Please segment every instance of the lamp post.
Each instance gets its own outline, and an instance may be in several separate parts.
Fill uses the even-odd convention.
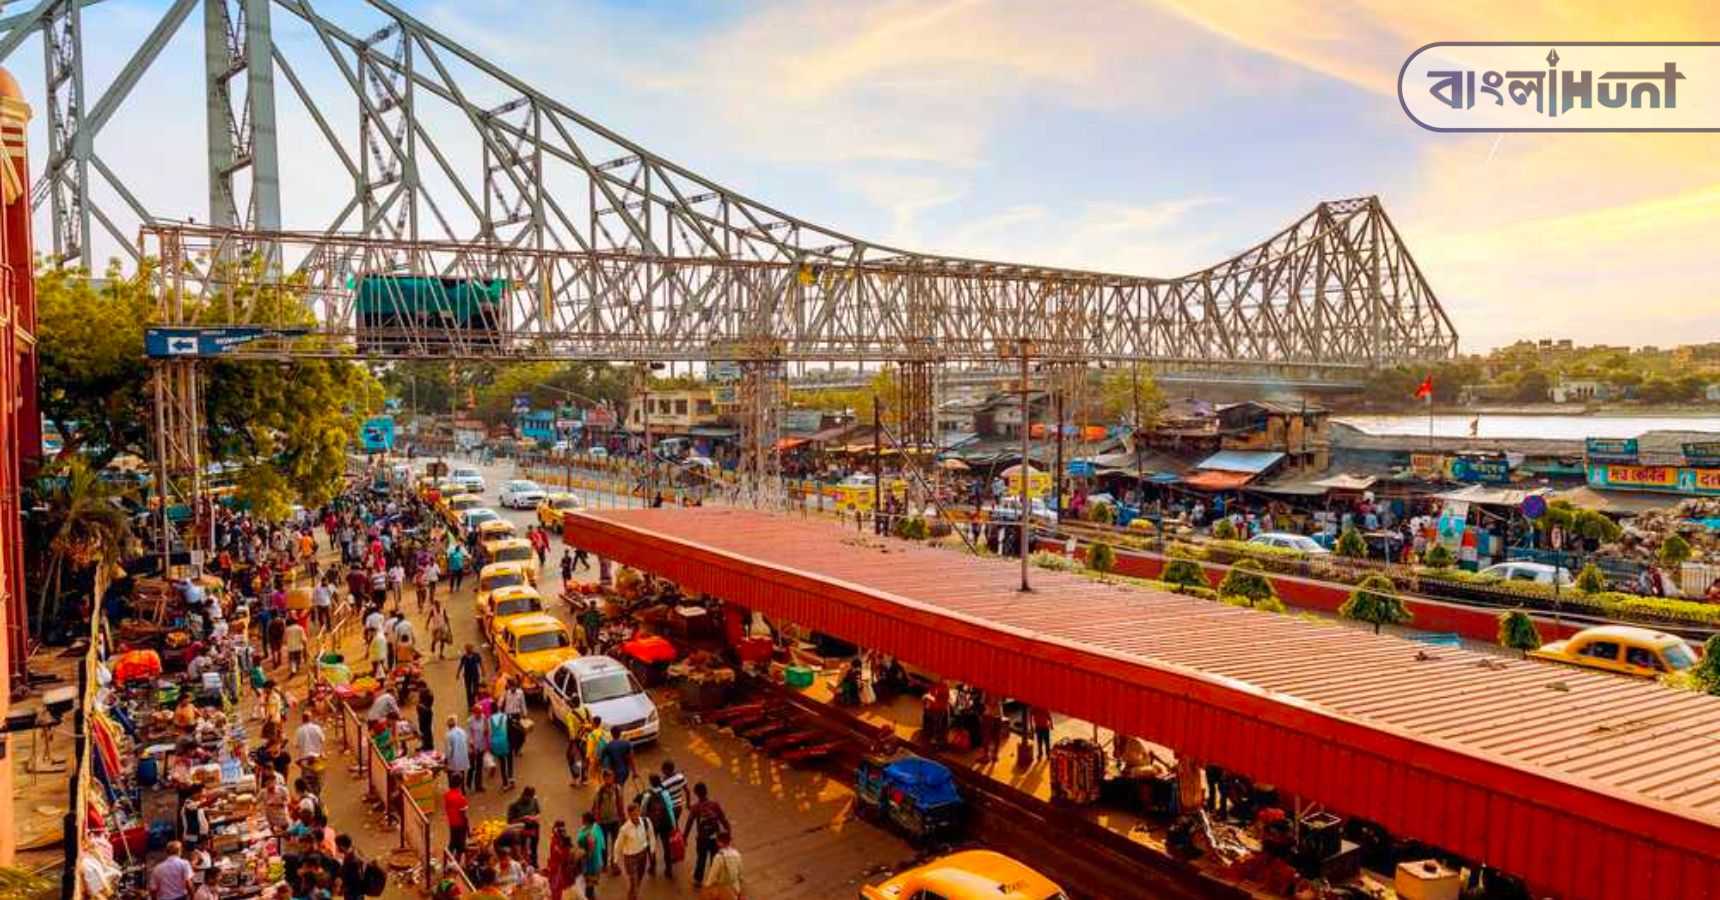
[[[1029,411],[1029,380],[1030,376],[1029,359],[1035,348],[1031,339],[1023,337],[1000,346],[1000,357],[1016,356],[1019,362],[1020,392],[1021,461],[1018,466],[1020,511],[1018,549],[1020,556],[1020,591],[1025,592],[1032,591],[1029,580],[1028,549],[1031,533],[1029,487],[1030,418]]]

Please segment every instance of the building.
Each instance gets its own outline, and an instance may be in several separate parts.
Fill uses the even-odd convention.
[[[1021,438],[1023,423],[1021,392],[1001,392],[990,395],[973,410],[973,426],[971,430],[982,438]],[[1051,395],[1044,391],[1030,391],[1027,395],[1027,408],[1032,421],[1046,422],[1050,414]]]
[[[1714,402],[1720,402],[1720,382],[1708,384],[1705,390],[1704,396],[1707,401]]]
[[[556,429],[556,412],[552,410],[526,410],[515,415],[515,431],[520,437],[542,443],[552,443],[559,439]]]
[[[977,433],[976,424],[976,417],[985,401],[961,400],[951,400],[940,405],[937,411],[937,432],[941,434],[954,433]]]
[[[1604,402],[1615,398],[1615,388],[1610,382],[1591,378],[1570,378],[1561,375],[1551,389],[1551,400],[1556,403],[1571,403]]]
[[[708,429],[717,426],[720,418],[716,407],[715,392],[710,388],[655,390],[629,400],[627,418],[627,431],[643,434],[647,423],[654,434],[687,434],[698,428]],[[648,423],[646,417],[646,404],[649,404]]]

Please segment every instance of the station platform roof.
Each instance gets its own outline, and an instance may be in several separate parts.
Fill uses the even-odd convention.
[[[708,508],[580,511],[565,519],[569,543],[745,607],[897,656],[913,666],[1159,743],[1302,798],[1528,879],[1533,889],[1563,897],[1663,896],[1720,898],[1720,699],[1578,669],[1427,645],[1330,622],[1314,622],[1036,568],[1031,593],[1021,593],[1016,564],[854,532],[817,519],[712,507]]]

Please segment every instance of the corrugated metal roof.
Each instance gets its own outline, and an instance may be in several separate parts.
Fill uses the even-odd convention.
[[[1246,472],[1211,470],[1201,470],[1183,476],[1181,480],[1182,484],[1191,488],[1217,491],[1238,489],[1248,484],[1255,476]]]
[[[1213,454],[1196,465],[1196,469],[1216,470],[1257,474],[1265,471],[1285,457],[1285,453],[1273,451],[1256,451],[1224,450]]]
[[[894,654],[954,677],[1147,736],[1468,856],[1519,873],[1568,897],[1622,895],[1627,883],[1594,859],[1631,857],[1662,873],[1656,894],[1708,896],[1720,871],[1720,700],[1599,673],[1421,645],[1394,637],[1043,571],[1034,573],[1034,593],[1019,593],[1015,566],[897,541],[882,541],[821,523],[730,509],[582,511],[568,517],[568,540],[624,562],[649,565],[676,581]]]

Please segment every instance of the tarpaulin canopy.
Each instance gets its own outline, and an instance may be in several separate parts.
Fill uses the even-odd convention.
[[[1550,492],[1546,488],[1528,489],[1495,488],[1475,485],[1463,489],[1445,492],[1433,495],[1436,499],[1492,506],[1518,507],[1526,497],[1535,494],[1546,494]]]
[[[1312,482],[1313,485],[1332,490],[1355,491],[1364,491],[1373,487],[1377,480],[1376,476],[1366,476],[1346,474],[1340,474]]]
[[[1195,468],[1202,470],[1217,470],[1258,474],[1266,471],[1285,457],[1285,453],[1273,451],[1249,451],[1225,450],[1217,452],[1198,463]]]
[[[1197,489],[1218,491],[1238,489],[1248,484],[1254,476],[1252,473],[1211,470],[1201,470],[1189,474],[1183,477],[1182,482],[1185,486]]]
[[[776,442],[775,449],[781,451],[792,449],[807,444],[810,439],[799,437],[785,437],[780,439]]]
[[[1577,507],[1621,515],[1637,515],[1649,511],[1669,509],[1677,504],[1681,498],[1676,495],[1636,491],[1602,489],[1580,486],[1569,490],[1553,493],[1549,499],[1564,500]]]

